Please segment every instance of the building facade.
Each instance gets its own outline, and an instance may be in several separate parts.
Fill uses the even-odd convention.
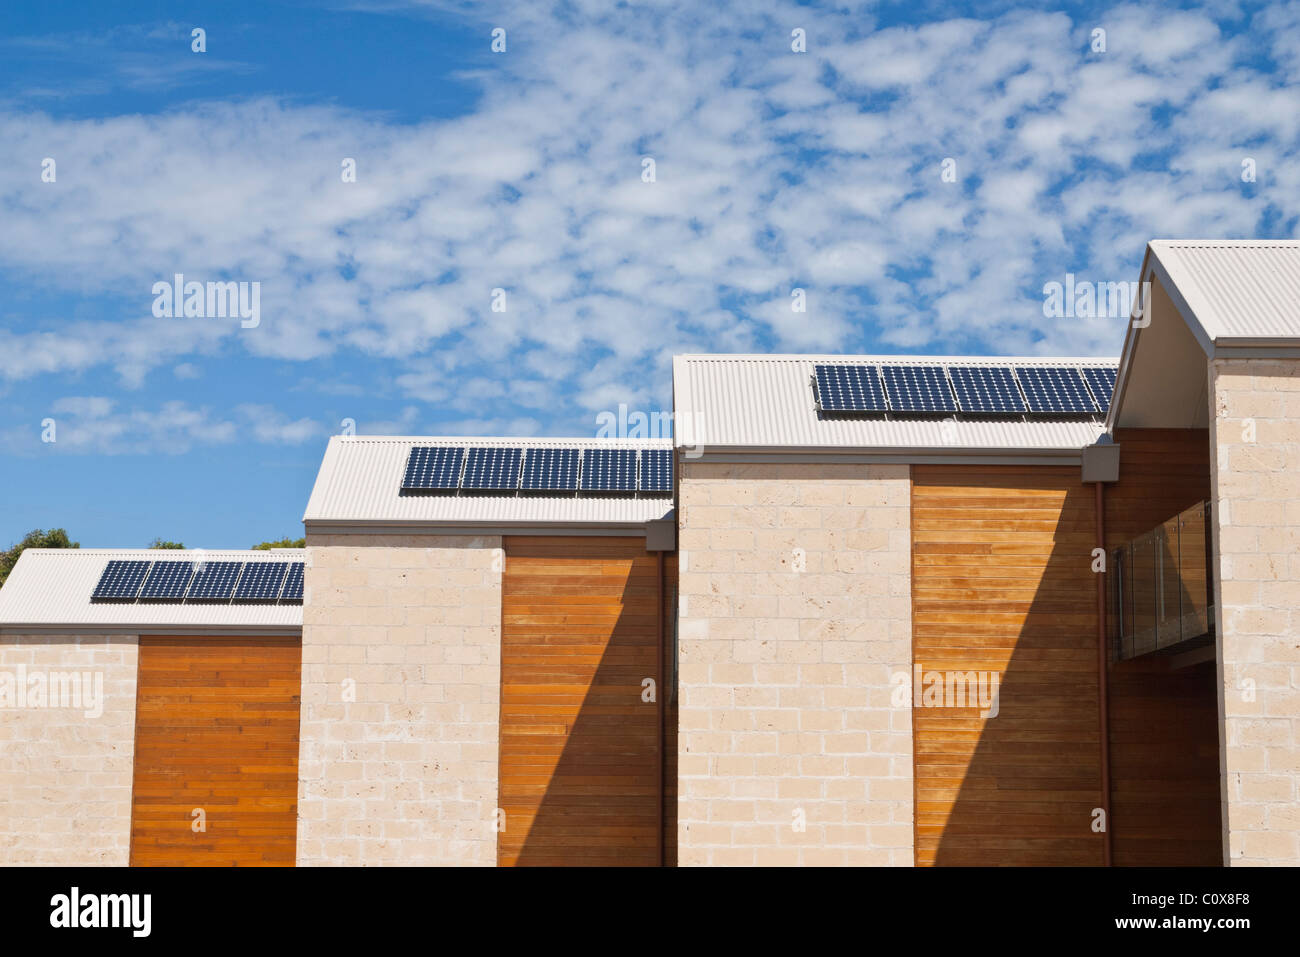
[[[1139,280],[1149,284],[1117,359],[682,355],[673,362],[674,440],[334,437],[304,515],[306,549],[298,552],[27,551],[0,595],[0,863],[15,864],[1223,865],[1300,864],[1300,243],[1158,241],[1149,245]]]

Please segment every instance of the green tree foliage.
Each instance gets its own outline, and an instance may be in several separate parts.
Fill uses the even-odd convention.
[[[155,538],[149,545],[149,549],[185,549],[184,543],[163,540],[160,538]]]
[[[256,550],[270,550],[276,548],[305,548],[305,538],[291,539],[286,537],[276,541],[268,541],[252,546]]]
[[[0,586],[4,583],[22,552],[28,548],[80,548],[80,543],[71,541],[65,529],[59,528],[47,530],[37,529],[30,532],[17,544],[13,545],[6,551],[0,552]]]

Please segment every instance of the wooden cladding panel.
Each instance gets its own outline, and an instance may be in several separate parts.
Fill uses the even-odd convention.
[[[646,553],[643,539],[507,537],[503,587],[502,672],[499,802],[507,825],[498,835],[499,865],[658,865],[660,831],[659,728],[657,705],[642,700],[642,680],[653,677],[660,695],[664,692],[656,659],[659,581],[657,555]]]
[[[1100,797],[1095,591],[1088,568],[1095,541],[1092,490],[1080,484],[1078,467],[915,466],[912,496],[914,661],[928,671],[1000,673],[1000,697],[997,717],[980,718],[980,707],[914,708],[916,860],[919,865],[1085,865],[1101,863],[1102,839],[1089,828]]]
[[[677,578],[678,562],[676,553],[666,553],[664,557],[665,592],[663,597],[665,621],[663,673],[665,682],[664,735],[664,863],[668,866],[677,866],[677,827],[678,713],[679,703],[676,682],[674,635],[677,627]]]
[[[302,642],[297,638],[141,637],[139,655],[130,863],[137,866],[291,866],[295,863]],[[194,831],[194,809],[203,809],[206,831]]]
[[[1113,858],[1116,865],[1173,866],[1223,864],[1220,814],[1217,689],[1214,661],[1171,671],[1168,656],[1155,655],[1112,664],[1109,673]],[[1209,436],[1206,430],[1117,429],[1115,440],[1121,444],[1120,479],[1106,489],[1105,510],[1107,547],[1114,548],[1210,496]]]

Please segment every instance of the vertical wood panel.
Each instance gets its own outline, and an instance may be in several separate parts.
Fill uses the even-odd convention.
[[[301,642],[296,638],[141,637],[140,641],[132,811],[131,864],[137,866],[293,866],[295,859],[297,802]],[[206,814],[206,831],[196,833],[192,826],[196,807]]]
[[[498,835],[499,865],[653,865],[658,863],[658,765],[659,757],[657,705],[642,701],[642,680],[653,677],[664,694],[656,650],[658,574],[656,556],[646,553],[643,539],[513,537],[505,539],[499,804],[506,815],[506,830]]]
[[[1222,864],[1219,779],[1217,681],[1214,661],[1171,672],[1166,656],[1149,656],[1111,664],[1109,681],[1114,861],[1117,865],[1176,866]],[[1115,440],[1121,444],[1121,478],[1106,491],[1106,532],[1108,548],[1114,548],[1210,496],[1209,439],[1207,430],[1117,429]]]
[[[664,603],[665,624],[663,673],[665,685],[664,744],[664,861],[667,866],[677,866],[677,829],[678,713],[679,703],[674,679],[676,674],[674,640],[677,633],[677,580],[678,562],[676,553],[667,553],[664,557],[665,592]]]
[[[1100,804],[1095,589],[1088,567],[1095,537],[1092,491],[1081,484],[1078,468],[915,466],[912,473],[914,660],[928,671],[998,671],[1001,675],[999,715],[981,719],[978,708],[914,708],[917,864],[969,865],[1100,864],[1102,839],[1090,831],[1092,809]]]

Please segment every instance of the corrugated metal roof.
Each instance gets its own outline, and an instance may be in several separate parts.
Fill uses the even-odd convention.
[[[924,452],[935,455],[987,452],[1076,452],[1095,441],[1103,429],[1099,421],[1061,420],[1022,420],[818,417],[811,382],[817,363],[977,366],[981,365],[1115,367],[1116,359],[806,355],[686,355],[674,357],[675,440],[679,447],[700,447],[706,452],[719,449],[826,450],[903,455]]]
[[[672,498],[581,495],[399,495],[410,449],[414,446],[477,446],[533,448],[672,448],[672,440],[533,439],[440,437],[334,436],[330,441],[303,518],[305,523],[340,523],[382,525],[497,527],[510,526],[628,527],[663,518],[672,510]]]
[[[1211,341],[1238,339],[1300,339],[1300,241],[1153,240],[1149,247]]]
[[[12,633],[25,627],[65,627],[77,631],[99,626],[118,630],[137,628],[152,631],[228,628],[241,629],[302,627],[302,605],[236,604],[91,603],[91,596],[109,560],[161,560],[183,558],[211,561],[305,561],[304,550],[208,550],[28,549],[23,552],[0,591],[0,628]]]

